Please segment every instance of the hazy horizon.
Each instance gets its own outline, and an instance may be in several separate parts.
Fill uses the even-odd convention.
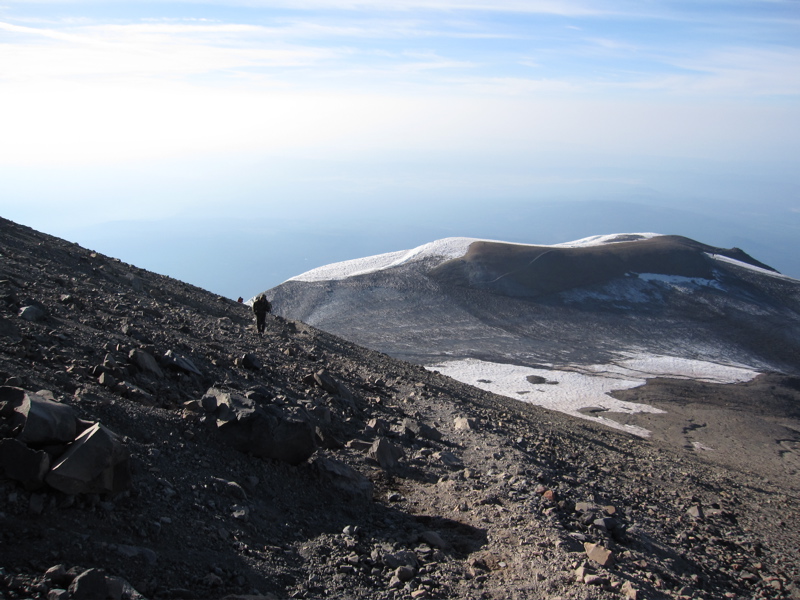
[[[407,248],[444,237],[461,236],[547,244],[598,234],[644,231],[683,235],[717,246],[736,246],[788,275],[800,279],[800,4],[786,0],[723,0],[713,3],[499,0],[490,5],[474,0],[312,0],[115,1],[45,0],[34,3],[13,0],[0,6],[0,132],[0,214],[17,222],[231,297],[249,296],[322,264]]]

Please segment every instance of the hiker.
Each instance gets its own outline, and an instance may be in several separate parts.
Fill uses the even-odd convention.
[[[271,311],[271,306],[265,295],[262,293],[257,296],[254,301],[252,306],[256,319],[257,332],[260,336],[264,332],[265,326],[265,321],[267,313]]]

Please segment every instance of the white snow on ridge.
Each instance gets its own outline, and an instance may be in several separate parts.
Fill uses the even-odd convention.
[[[610,391],[629,389],[645,384],[647,379],[658,377],[689,379],[718,383],[731,383],[748,381],[759,373],[746,368],[668,356],[644,354],[630,354],[611,364],[577,366],[559,369],[533,368],[468,359],[449,361],[425,367],[465,383],[488,391],[599,423],[643,437],[649,437],[649,430],[619,423],[610,418],[586,414],[580,409],[592,409],[593,413],[613,412],[630,413],[644,412],[659,413],[664,412],[648,405],[618,400],[609,395]],[[545,383],[531,383],[527,378],[532,376],[535,382],[545,380]]]
[[[728,257],[716,254],[706,253],[706,255],[718,261],[730,264],[756,272],[760,274],[780,279],[791,281],[798,281],[798,280],[786,275],[779,273],[753,265]]]
[[[308,282],[338,280],[388,269],[415,260],[420,260],[431,257],[440,257],[444,261],[464,256],[472,243],[476,241],[483,241],[473,238],[445,238],[418,247],[410,250],[405,250],[356,259],[327,265],[314,269],[289,279],[289,281],[303,281]]]
[[[573,241],[551,245],[550,247],[567,248],[572,248],[598,246],[613,243],[618,243],[645,240],[663,236],[663,234],[653,233],[623,233],[621,234],[615,234],[597,235]]]
[[[308,282],[340,280],[392,268],[408,262],[434,257],[441,258],[442,262],[464,256],[473,242],[486,242],[524,246],[569,248],[582,247],[625,241],[631,241],[647,239],[661,235],[652,233],[640,233],[638,234],[615,234],[589,237],[581,240],[548,246],[539,244],[522,244],[476,238],[456,237],[446,238],[425,244],[410,250],[404,250],[350,260],[322,266],[293,277],[288,280]]]

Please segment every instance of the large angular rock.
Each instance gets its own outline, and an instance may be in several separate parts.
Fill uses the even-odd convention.
[[[90,569],[81,573],[73,580],[68,589],[70,596],[73,600],[96,600],[108,598],[108,588],[105,575],[100,569]]]
[[[314,373],[313,378],[317,385],[318,385],[329,394],[337,396],[351,403],[354,399],[352,392],[343,384],[335,379],[333,377],[327,370],[323,369]]]
[[[163,372],[154,357],[146,351],[137,348],[130,351],[129,358],[141,371],[148,373],[160,378],[164,376]]]
[[[202,373],[196,365],[188,358],[176,353],[169,349],[164,355],[161,363],[168,367],[188,373],[202,376]]]
[[[310,423],[296,419],[287,418],[278,410],[271,407],[256,407],[241,409],[234,407],[229,409],[231,418],[216,421],[220,432],[225,440],[238,450],[262,458],[280,460],[296,466],[305,461],[316,451],[315,430]]]
[[[94,493],[115,493],[123,491],[130,486],[129,453],[116,435],[98,422],[81,434],[58,460],[45,478],[46,483],[52,487],[67,494]]]
[[[50,457],[46,452],[29,448],[23,443],[16,439],[2,439],[0,443],[0,473],[4,473],[6,477],[20,482],[29,490],[37,490],[43,485],[45,476],[49,470],[51,462]]]
[[[253,412],[256,406],[256,401],[241,394],[226,392],[212,386],[206,393],[201,400],[201,404],[205,411],[215,413],[219,427],[225,422],[235,420]]]
[[[241,357],[241,363],[244,368],[250,370],[257,371],[261,369],[262,365],[257,355],[253,353],[247,353]]]
[[[330,394],[334,395],[338,394],[339,390],[337,383],[327,370],[320,370],[314,374],[313,378],[315,381],[322,389]]]
[[[23,319],[32,322],[40,321],[46,318],[47,315],[45,311],[41,306],[33,305],[28,305],[30,306],[25,306],[20,309],[18,316]]]
[[[434,428],[425,424],[409,418],[404,418],[401,424],[402,433],[408,437],[412,438],[423,438],[434,441],[439,441],[443,438],[441,432]]]
[[[0,391],[0,404],[4,405],[0,413],[4,421],[3,429],[10,432],[20,441],[29,445],[43,445],[73,441],[77,433],[77,422],[75,413],[71,407],[44,398],[20,388],[1,386]]]
[[[371,501],[373,494],[373,485],[366,477],[343,462],[328,457],[318,456],[313,460],[313,465],[319,475],[325,483],[330,485],[338,490],[355,499],[366,501]]]

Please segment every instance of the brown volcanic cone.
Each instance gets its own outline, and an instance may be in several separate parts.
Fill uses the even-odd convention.
[[[562,292],[570,289],[601,284],[630,273],[650,273],[709,279],[722,267],[707,254],[722,255],[749,264],[771,270],[739,249],[722,249],[709,246],[681,236],[658,236],[650,239],[574,248],[537,247],[481,241],[472,243],[465,257],[447,262],[430,271],[432,277],[448,284],[489,290],[510,295],[534,297]]]

